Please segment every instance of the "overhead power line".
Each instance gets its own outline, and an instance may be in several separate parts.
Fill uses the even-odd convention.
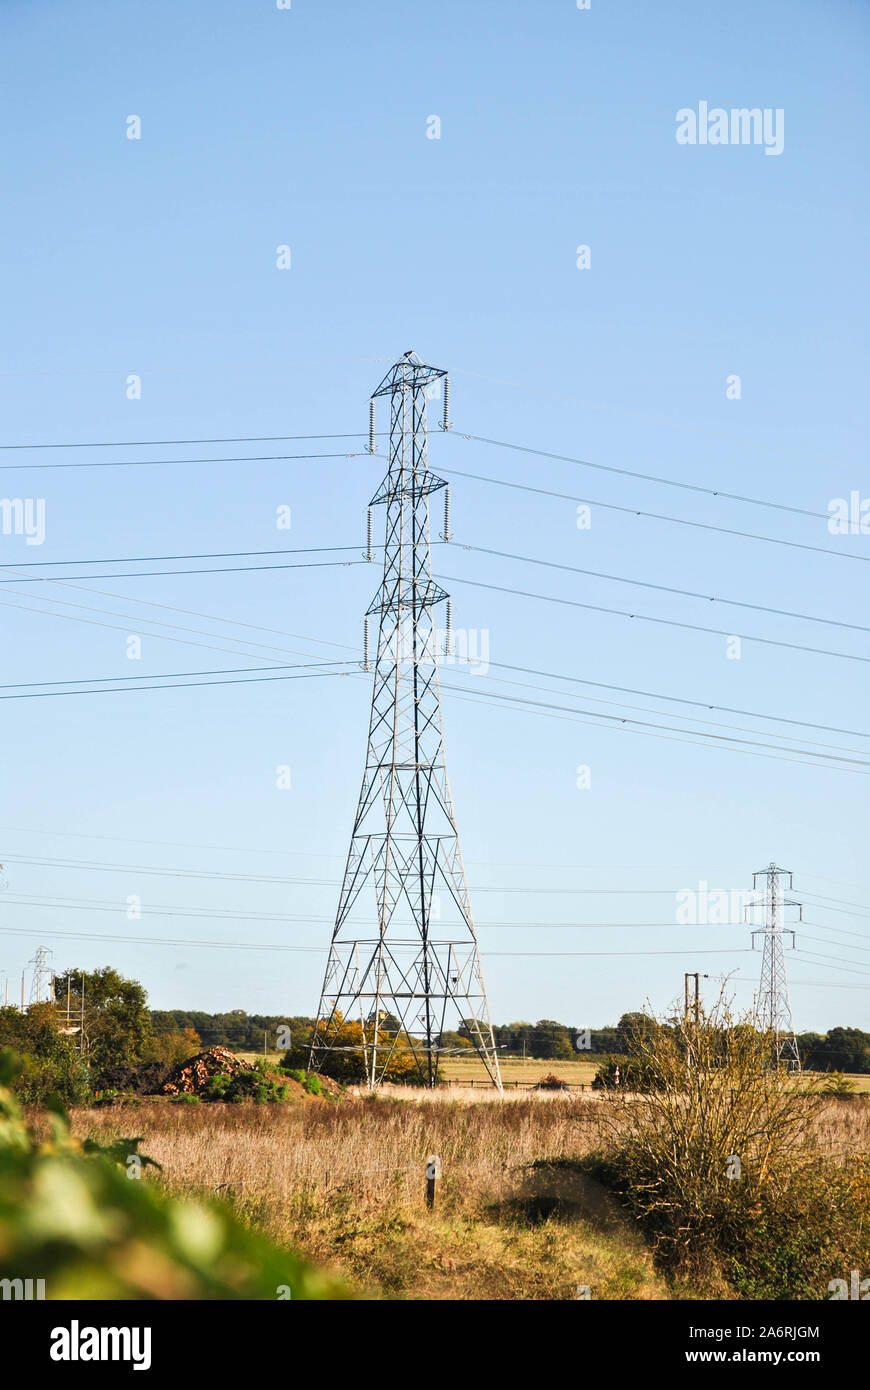
[[[626,577],[533,557],[467,544],[460,541],[454,543],[461,549],[477,553],[624,584],[653,590],[664,593],[706,601],[800,620],[838,627],[870,634],[870,626],[851,623],[840,620],[731,599],[699,592]]]
[[[759,740],[753,740],[718,734],[704,729],[688,729],[639,720],[623,715],[613,715],[597,710],[590,711],[481,689],[469,695],[466,687],[454,686],[442,682],[442,689],[459,692],[460,697],[473,701],[488,700],[518,706],[526,713],[548,713],[556,711],[579,720],[604,721],[606,727],[618,727],[631,732],[650,733],[654,736],[674,738],[695,745],[723,747],[734,744],[737,751],[749,751],[753,748],[797,755],[786,760],[803,763],[813,759],[813,765],[835,767],[839,764],[849,765],[839,770],[857,771],[861,767],[870,767],[870,762],[823,752],[825,745],[787,748]],[[210,686],[257,683],[331,675],[355,675],[349,671],[330,670],[299,675],[275,674],[271,673],[240,678],[186,681],[160,685],[153,684],[131,685],[120,683],[132,678],[115,678],[119,684],[105,687],[76,690],[46,690],[0,695],[0,700],[34,699],[138,691],[171,690]],[[763,751],[754,756],[777,756]],[[655,730],[664,731],[657,736]]]
[[[146,562],[166,562],[197,559],[258,558],[280,555],[295,555],[361,551],[359,545],[343,545],[269,550],[114,557],[29,562],[21,561],[0,564],[0,570],[13,570],[17,577],[8,581],[0,579],[0,583],[55,582],[70,582],[74,580],[100,578],[154,577],[164,573],[171,575],[232,572],[223,568],[205,571],[172,570],[151,572],[144,576],[122,571],[116,574],[92,575],[63,575],[45,580],[22,571],[40,568],[103,564],[130,564]],[[548,560],[457,541],[450,543],[460,550],[496,557],[695,599],[862,632],[870,634],[870,626],[733,599],[627,577]],[[243,568],[252,570],[281,568],[285,566],[252,566]],[[435,541],[432,545],[443,545],[447,542]],[[380,551],[383,545],[373,546]]]
[[[802,921],[805,925],[814,927],[829,932],[833,932],[840,936],[846,936],[853,937],[864,940],[870,940],[870,935],[866,932],[857,932],[837,926],[832,926],[808,920],[804,918]],[[847,945],[850,943],[838,943],[834,942],[833,944],[840,944]]]
[[[790,762],[800,766],[812,766],[870,776],[856,767],[841,767],[811,749],[804,750],[793,748],[778,752],[757,752],[746,746],[732,747],[718,735],[706,735],[703,730],[686,730],[671,726],[653,725],[642,727],[641,722],[617,716],[606,716],[597,711],[582,711],[570,706],[558,706],[480,690],[477,694],[469,694],[464,687],[449,687],[442,684],[442,689],[451,689],[461,692],[455,697],[473,703],[493,703],[496,708],[509,709],[517,708],[524,712],[574,722],[587,723],[637,735],[685,743],[693,747],[703,747],[740,752],[750,756]],[[758,744],[761,748],[778,747],[774,745]],[[707,736],[717,741],[706,743]],[[654,732],[657,728],[668,732]]]
[[[127,557],[109,557],[45,561],[35,562],[27,561],[0,563],[0,570],[20,570],[23,566],[29,569],[36,568],[100,564],[125,564],[203,559],[242,558],[349,551],[360,552],[361,546],[327,546],[268,550],[158,555]],[[60,576],[59,581],[67,581],[72,577]]]
[[[1,578],[0,584],[45,583],[51,584],[81,580],[176,576],[187,575],[202,575],[236,573],[247,573],[333,567],[350,567],[369,563],[365,558],[355,559],[289,563],[249,566],[228,566],[186,569],[169,569],[146,571],[125,571],[77,575],[65,575],[62,579],[22,574],[15,578]]]
[[[792,754],[801,753],[801,749],[766,743],[759,740],[750,740],[717,734],[703,730],[691,730],[639,720],[620,715],[610,715],[603,712],[578,709],[572,706],[560,706],[516,696],[479,690],[474,698],[480,697],[555,710],[560,710],[598,720],[612,721],[620,725],[635,725],[642,729],[657,729],[705,740],[741,744]],[[859,767],[870,767],[870,760],[846,758],[833,754],[820,754],[811,749],[805,750],[807,755],[828,761],[854,764]],[[465,691],[463,687],[450,686],[442,682],[442,688]]]
[[[827,895],[822,895],[812,890],[802,891],[802,897],[819,900],[819,904],[835,904],[841,908],[855,908],[862,909],[861,913],[851,913],[846,915],[861,915],[870,916],[870,904],[841,899]]]
[[[781,716],[714,704],[707,701],[694,700],[640,689],[620,686],[538,669],[491,661],[489,665],[497,668],[585,685],[650,698],[688,705],[713,711],[766,720],[833,733],[870,738],[870,732],[861,731],[788,718]]]
[[[231,909],[185,908],[181,906],[149,903],[142,911],[142,917],[177,917],[195,919],[257,921],[306,924],[333,921],[332,917],[324,914],[235,911]],[[495,921],[475,921],[476,930],[484,931],[492,929],[551,930],[669,929],[719,931],[722,927],[745,930],[745,923],[725,923],[707,927],[689,923],[663,922],[581,922]],[[94,911],[124,913],[127,905],[116,901],[50,898],[37,895],[20,895],[13,898],[4,896],[4,904],[38,909]],[[361,919],[359,924],[377,926],[376,919]]]
[[[119,688],[126,692],[158,690],[172,690],[207,687],[317,678],[333,675],[351,674],[344,672],[331,670],[325,671],[309,672],[297,675],[265,675],[239,679],[186,681],[173,684],[157,685],[126,685]],[[0,700],[34,699],[70,696],[80,696],[110,693],[118,693],[119,686],[113,686],[80,690],[42,691],[0,696]]]
[[[488,590],[582,609],[687,630],[728,637],[736,636],[744,640],[791,650],[866,663],[870,663],[870,657],[773,639],[754,634],[736,633],[658,616],[637,613],[627,610],[619,610],[571,599],[537,593],[455,576],[440,574],[437,578],[449,583],[458,583]]]
[[[466,433],[454,428],[449,432],[451,436],[561,462],[565,462],[600,471],[723,499],[787,512],[817,519],[827,519],[826,514],[773,501],[740,494],[734,494],[724,490],[627,469],[545,451],[536,448]]]
[[[41,928],[37,931],[0,926],[0,934],[27,937],[54,937],[80,941],[115,942],[144,945],[185,946],[189,947],[241,951],[261,950],[271,952],[328,954],[329,946],[290,945],[283,943],[234,942],[160,937],[147,935],[71,932]],[[686,954],[684,948],[680,950],[592,951],[488,951],[487,955],[505,957],[590,957],[669,956]],[[726,954],[733,955],[750,953],[748,948],[705,948],[692,951],[692,955]]]
[[[820,953],[806,951],[799,948],[794,954],[806,959],[821,968],[840,970],[844,973],[870,974],[870,970],[866,969],[867,962],[856,962],[840,957],[833,957]],[[845,961],[845,964],[825,964],[825,962],[834,962],[836,961]]]
[[[191,636],[179,637],[163,631],[146,634],[157,640],[219,652],[277,665],[281,664],[279,656],[272,657],[256,652],[192,640]],[[0,597],[0,605],[14,608],[48,617],[130,633],[131,627],[129,621],[123,625],[104,622],[100,620],[44,608],[36,608]],[[84,608],[91,611],[108,613],[112,611],[73,603],[55,598],[43,599],[38,595],[25,594],[20,596],[34,599],[38,602],[52,602],[64,608],[69,607]],[[199,635],[213,637],[221,642],[246,640],[233,634],[199,633]],[[308,656],[312,653],[293,653],[291,649],[272,648],[283,656],[291,654]],[[153,620],[140,618],[134,621],[133,631],[140,624],[157,625]],[[164,622],[159,625],[185,632],[197,631]],[[248,640],[247,646],[261,647],[266,645]],[[123,614],[117,616],[128,617]]]
[[[197,677],[217,675],[228,675],[246,672],[256,672],[264,669],[247,667],[185,672],[156,673],[145,677],[140,675],[116,677],[80,678],[62,681],[43,681],[0,685],[0,691],[60,685],[87,685],[104,682],[122,683],[145,679],[150,680],[167,680],[182,677]],[[325,660],[320,662],[296,663],[266,669],[291,670],[312,668],[357,665],[358,663],[339,660]]]
[[[870,563],[870,556],[858,555],[845,550],[836,550],[782,538],[758,534],[695,520],[657,513],[633,507],[604,502],[586,497],[554,491],[502,479],[439,466],[439,474],[459,477],[534,494],[614,511],[628,515],[657,520],[689,527],[807,551],[847,560]]]
[[[593,704],[616,710],[646,713],[661,716],[678,718],[698,727],[684,731],[704,736],[711,730],[724,730],[761,736],[766,739],[772,736],[770,731],[713,720],[709,718],[702,719],[681,713],[675,714],[646,706],[639,706],[622,701],[604,700],[587,694],[582,697]],[[859,749],[812,740],[777,731],[777,736],[786,739],[788,743],[795,743],[814,750],[853,753],[863,757],[868,750]],[[522,690],[554,694],[564,698],[566,693],[563,689],[552,686],[507,679],[487,673],[485,679]],[[480,677],[470,672],[467,677],[470,689],[472,681],[477,682]],[[496,698],[499,692],[486,692]],[[576,698],[573,693],[569,693],[570,698]],[[622,712],[617,717],[622,718]]]
[[[588,710],[480,689],[471,694],[467,687],[450,685],[442,682],[442,689],[457,692],[457,697],[474,703],[491,702],[502,708],[520,708],[522,712],[591,723],[628,732],[701,746],[744,752],[751,756],[771,758],[865,775],[860,769],[870,764],[860,759],[845,758],[824,751],[825,745],[789,747],[715,733],[705,729],[688,729],[639,720],[623,715],[612,715],[600,710]],[[124,692],[171,690],[209,686],[260,683],[335,675],[356,678],[356,672],[332,670],[299,674],[267,674],[238,678],[137,685],[119,683],[111,686],[77,690],[44,690],[0,695],[0,700],[55,698]]]
[[[205,444],[274,442],[295,442],[309,440],[348,438],[369,438],[368,434],[358,431],[342,433],[269,436],[213,437],[204,438],[121,441],[87,441],[2,444],[0,450],[8,451],[59,449],[182,446]]]
[[[537,676],[549,679],[679,704],[714,712],[727,713],[826,732],[870,739],[870,732],[823,724],[734,707],[722,706],[710,702],[591,680],[564,673],[490,660],[488,664],[492,668]],[[123,677],[106,676],[72,679],[54,682],[38,681],[0,685],[0,690],[10,690],[40,688],[50,685],[76,685],[132,682],[147,678],[136,675]],[[260,667],[244,667],[156,673],[148,676],[148,680],[171,680],[207,676],[229,676],[243,674],[256,674],[264,669]],[[277,630],[244,623],[239,625],[324,645],[348,649],[345,645],[297,634],[284,634]],[[174,612],[189,613],[219,622],[235,622],[211,615],[160,604],[148,604],[148,606],[164,607]],[[274,662],[268,670],[296,669],[301,663],[282,665],[273,658],[258,656],[257,660]],[[355,660],[343,660],[336,658],[323,663],[327,665],[355,667],[359,663]],[[48,616],[66,616],[49,612]],[[131,600],[138,603],[143,600]]]
[[[330,853],[249,846],[220,845],[172,840],[168,841],[130,837],[64,830],[4,825],[0,827],[0,832],[104,841],[118,843],[214,851],[221,854],[234,853],[266,855],[285,858],[296,857],[328,859],[340,863],[344,863],[344,856]],[[512,868],[527,868],[549,872],[553,870],[586,870],[592,868],[598,871],[602,865],[587,865],[573,861],[569,863],[531,863],[514,859],[509,861],[469,860],[481,867]],[[619,865],[614,868],[614,872],[626,873],[631,872],[661,871],[663,868],[709,872],[716,866],[694,864],[678,865],[658,863],[654,865]]]
[[[301,453],[261,456],[220,456],[215,458],[126,460],[92,460],[56,463],[21,464],[13,463],[0,466],[0,471],[29,471],[44,470],[128,468],[235,463],[257,463],[261,462],[369,457],[369,452],[356,450],[348,452]]]

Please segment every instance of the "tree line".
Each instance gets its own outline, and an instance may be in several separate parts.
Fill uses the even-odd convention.
[[[586,1029],[549,1019],[493,1025],[496,1046],[504,1053],[540,1060],[565,1060],[586,1055],[628,1055],[633,1031],[645,1015],[637,1011],[625,1013],[615,1025]],[[183,1010],[151,1011],[154,1033],[175,1033],[187,1029],[195,1030],[205,1047],[221,1045],[233,1050],[262,1051],[266,1042],[269,1051],[279,1050],[278,1033],[282,1027],[290,1029],[294,1048],[303,1046],[310,1040],[314,1019],[304,1016],[251,1015],[240,1009],[218,1014]],[[796,1035],[803,1067],[810,1070],[870,1073],[870,1033],[857,1028],[837,1026],[824,1033],[807,1032]],[[454,1030],[441,1034],[438,1045],[451,1052],[473,1047],[471,1029],[465,1024]],[[385,1016],[380,1026],[386,1033],[398,1028],[398,1021]]]
[[[56,1003],[42,1002],[23,1009],[0,1007],[0,1049],[13,1050],[22,1063],[14,1088],[25,1103],[37,1103],[54,1093],[67,1104],[86,1104],[100,1089],[132,1087],[143,1066],[164,1077],[169,1068],[210,1047],[223,1046],[235,1052],[281,1052],[290,1066],[305,1067],[314,1021],[311,1017],[250,1014],[240,1008],[216,1014],[197,1010],[149,1010],[145,988],[108,966],[94,971],[71,970],[56,978]],[[522,1056],[545,1063],[586,1056],[616,1060],[634,1053],[637,1034],[649,1021],[643,1012],[628,1012],[613,1026],[586,1030],[554,1020],[518,1021],[494,1026],[495,1041],[501,1056]],[[824,1033],[798,1034],[801,1063],[806,1071],[870,1073],[870,1033],[857,1028],[837,1026]],[[442,1059],[473,1052],[471,1021],[437,1038]],[[387,1014],[381,1016],[380,1032],[408,1044],[398,1020]],[[360,1029],[361,1024],[346,1022],[345,1028]]]

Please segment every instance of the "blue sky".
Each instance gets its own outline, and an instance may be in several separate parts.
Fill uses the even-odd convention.
[[[834,550],[832,556],[593,507],[591,529],[577,530],[576,503],[452,477],[454,535],[459,542],[851,624],[867,623],[867,536],[831,536],[824,521],[831,499],[870,492],[865,458],[867,118],[861,99],[869,20],[863,4],[663,5],[543,3],[303,3],[80,4],[6,2],[0,63],[3,307],[0,372],[3,443],[176,440],[365,431],[368,394],[407,347],[451,373],[453,435],[432,434],[432,465]],[[671,926],[677,889],[744,889],[771,858],[793,870],[808,922],[790,965],[795,1026],[870,1025],[870,881],[866,867],[868,769],[790,761],[788,739],[868,762],[867,664],[746,641],[739,660],[727,658],[725,637],[447,583],[458,628],[487,630],[493,661],[851,731],[837,734],[719,712],[708,717],[780,746],[777,757],[515,708],[444,692],[449,763],[489,988],[495,1019],[552,1017],[595,1027],[648,1000],[661,1009],[682,990],[683,970],[735,975],[738,1002],[749,1005],[760,962],[741,927]],[[153,1005],[310,1014],[319,994],[322,954],[253,950],[255,943],[326,947],[362,769],[370,686],[351,667],[347,677],[6,701],[2,761],[0,969],[16,981],[41,939],[58,967],[111,963],[146,983]],[[46,543],[0,535],[5,565],[360,544],[382,464],[357,457],[22,471],[12,465],[353,450],[354,440],[320,444],[4,451],[0,497],[45,499]],[[355,567],[0,585],[4,683],[66,681],[357,657],[377,567]],[[725,606],[461,550],[434,554],[437,573],[868,658],[866,632]],[[544,692],[503,685],[489,674],[452,673],[448,682],[686,728],[704,710],[528,675]],[[678,145],[675,113],[699,104],[784,111],[784,148]],[[805,509],[812,517],[724,500],[464,440],[464,432]],[[248,943],[245,949],[71,939],[50,932]],[[51,575],[114,574],[124,566],[77,564]],[[142,897],[142,921],[124,920],[129,895]],[[280,505],[292,508],[292,531],[275,529]],[[127,636],[141,636],[141,660],[127,659]],[[126,399],[129,375],[141,377],[141,400]],[[741,377],[741,399],[725,398],[731,374]],[[281,765],[292,767],[291,789],[275,787]],[[578,245],[590,246],[591,268],[577,269]],[[540,894],[540,887],[623,892]]]

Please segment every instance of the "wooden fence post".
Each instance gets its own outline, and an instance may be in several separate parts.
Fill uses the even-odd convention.
[[[435,1206],[436,1182],[441,1176],[440,1158],[436,1155],[430,1155],[427,1160],[426,1173],[426,1206],[431,1210]]]

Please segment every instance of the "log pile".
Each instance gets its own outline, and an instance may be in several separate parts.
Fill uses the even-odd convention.
[[[193,1094],[200,1094],[205,1091],[210,1079],[217,1074],[227,1074],[235,1077],[239,1072],[253,1070],[251,1064],[239,1058],[228,1049],[221,1046],[217,1046],[200,1053],[175,1067],[170,1073],[161,1090],[164,1095]]]

